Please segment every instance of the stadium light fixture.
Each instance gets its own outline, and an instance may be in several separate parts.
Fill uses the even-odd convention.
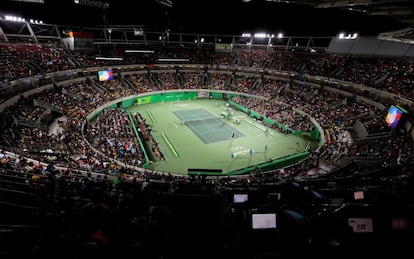
[[[189,60],[190,59],[182,58],[159,58],[158,61],[161,62],[188,62]]]
[[[144,34],[144,30],[140,28],[139,29],[135,28],[134,29],[134,36],[143,36]]]
[[[254,36],[254,38],[274,38],[275,36],[275,34],[261,33],[255,33]]]
[[[154,51],[152,50],[125,50],[125,53],[154,53]]]
[[[254,36],[256,38],[266,38],[267,34],[265,33],[255,33]]]
[[[6,21],[19,22],[25,22],[25,18],[20,17],[16,16],[9,15],[5,15],[5,17],[4,17]]]
[[[27,21],[26,20],[25,18],[11,15],[5,15],[4,18],[7,21],[15,22],[19,22],[23,23]],[[45,23],[41,20],[28,19],[29,23],[34,24],[42,24]]]
[[[32,24],[43,24],[43,21],[39,20],[41,21],[37,20],[31,19],[28,21]]]
[[[99,1],[89,0],[74,0],[75,5],[76,4],[89,6],[101,8],[101,9],[105,9],[109,8],[109,3]]]
[[[350,34],[352,33],[347,34],[342,32],[343,33],[341,33],[338,35],[338,39],[352,40],[357,38],[358,37],[358,33],[356,33]]]
[[[101,60],[116,61],[122,61],[123,59],[124,58],[112,57],[95,57],[96,60]]]
[[[44,4],[44,0],[11,0],[9,1],[22,2],[33,3]]]

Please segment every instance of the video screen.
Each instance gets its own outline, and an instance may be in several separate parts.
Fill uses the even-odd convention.
[[[354,199],[357,200],[363,200],[364,198],[364,191],[355,191],[354,194]]]
[[[98,72],[98,80],[101,81],[105,81],[112,80],[113,78],[113,71],[111,70],[101,70],[99,71]]]
[[[397,106],[392,105],[388,110],[385,120],[388,126],[392,128],[392,129],[396,129],[398,126],[403,116],[406,111],[401,108]]]
[[[276,217],[276,213],[262,213],[264,214],[259,213],[257,214],[252,214],[252,229],[276,229],[277,225]]]
[[[244,203],[248,201],[248,194],[234,194],[233,197],[233,203]]]
[[[349,218],[348,220],[348,224],[351,228],[352,227],[354,233],[372,233],[373,231],[373,222],[372,218]]]

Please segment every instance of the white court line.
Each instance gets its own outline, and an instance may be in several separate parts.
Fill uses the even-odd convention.
[[[266,127],[262,125],[255,123],[251,122],[250,120],[244,119],[245,121],[259,129],[263,131],[267,130],[266,129]],[[268,131],[268,133],[269,135],[274,136],[274,134],[270,131]]]

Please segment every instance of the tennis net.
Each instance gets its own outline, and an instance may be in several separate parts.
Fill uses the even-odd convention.
[[[184,125],[190,125],[192,126],[199,125],[207,123],[213,123],[218,121],[220,119],[217,117],[209,117],[200,119],[187,120],[183,120],[180,122]]]

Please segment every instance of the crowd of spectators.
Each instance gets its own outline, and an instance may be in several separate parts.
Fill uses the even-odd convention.
[[[374,106],[325,88],[311,86],[300,80],[283,80],[215,71],[163,71],[149,70],[144,73],[131,74],[108,82],[99,82],[90,79],[58,85],[29,97],[21,96],[17,103],[6,108],[2,113],[0,145],[4,149],[1,153],[0,182],[2,197],[0,205],[11,212],[0,217],[5,224],[23,224],[40,226],[40,230],[31,229],[25,240],[26,249],[2,246],[12,254],[26,253],[40,258],[58,252],[65,258],[76,258],[90,255],[111,256],[145,255],[149,258],[189,257],[206,258],[212,256],[251,258],[268,249],[277,251],[279,257],[291,255],[293,249],[298,248],[293,254],[317,253],[309,240],[313,240],[326,249],[331,241],[356,246],[350,239],[348,224],[327,211],[328,197],[340,196],[348,202],[355,202],[350,196],[354,191],[364,189],[370,206],[384,202],[387,206],[394,201],[411,203],[413,140],[407,131],[394,132],[390,138],[358,143],[352,142],[350,134],[356,119],[363,115],[374,118],[368,129],[375,133],[387,131],[380,122],[385,112]],[[267,100],[238,96],[232,100],[293,130],[314,131],[308,117],[314,118],[324,130],[326,142],[302,162],[282,168],[268,171],[256,170],[245,176],[216,178],[178,176],[168,172],[136,171],[120,166],[109,158],[115,158],[129,165],[140,166],[144,159],[128,114],[120,109],[106,109],[96,118],[86,123],[85,117],[98,106],[124,96],[163,90],[197,88],[232,91],[263,96]],[[223,64],[238,66],[260,67],[333,77],[366,85],[412,98],[411,89],[413,62],[405,59],[347,57],[321,53],[314,54],[239,49],[230,54],[215,54],[178,49],[178,55],[187,57],[193,62]],[[2,66],[7,72],[1,74],[3,82],[32,75],[31,67],[41,73],[64,70],[72,68],[105,65],[89,57],[53,46],[3,44],[1,54],[6,53]],[[283,227],[277,232],[252,233],[247,223],[252,212],[268,210],[277,211]],[[62,124],[63,131],[55,135],[38,126],[46,108],[41,103],[48,104],[66,118]],[[351,160],[360,158],[376,159],[376,166],[355,163],[326,175],[322,168],[327,165],[337,165],[346,158]],[[251,191],[254,199],[244,207],[237,207],[231,201],[231,193]],[[307,216],[308,224],[288,223],[292,218],[285,210],[292,210]],[[154,138],[149,134],[152,151],[162,160],[163,156]],[[282,193],[282,200],[274,203],[263,197],[274,192]],[[148,126],[138,115],[137,119],[141,132],[147,132]],[[181,244],[185,241],[190,246],[203,250],[192,254]],[[323,219],[338,221],[322,226]],[[137,62],[138,58],[131,57],[124,62]],[[171,50],[163,50],[160,54],[167,56]],[[363,213],[374,215],[374,209]],[[11,58],[18,51],[19,59]],[[249,240],[257,247],[248,247]],[[313,228],[322,227],[321,234]],[[281,241],[280,245],[267,243]],[[372,179],[369,185],[364,179]]]

